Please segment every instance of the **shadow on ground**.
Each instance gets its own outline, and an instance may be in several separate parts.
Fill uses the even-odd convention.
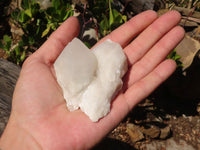
[[[182,71],[181,68],[177,69],[175,73],[163,84],[150,96],[153,101],[157,107],[159,107],[164,110],[168,113],[174,115],[179,116],[183,114],[193,116],[198,114],[197,109],[198,105],[200,102],[200,87],[199,89],[200,83],[200,60],[199,55],[200,57],[200,51],[199,51],[194,58],[193,62],[192,63],[186,70]]]
[[[137,150],[133,148],[133,147],[126,143],[118,140],[109,138],[105,138],[105,139],[92,149],[93,150]]]

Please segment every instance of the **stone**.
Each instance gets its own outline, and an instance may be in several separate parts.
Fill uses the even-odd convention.
[[[197,109],[196,109],[200,116],[200,102],[197,106]]]
[[[40,3],[41,9],[46,9],[50,7],[51,7],[51,1],[49,0],[36,0]]]
[[[127,70],[127,62],[126,57],[121,46],[117,43],[107,40],[94,48],[91,52],[78,38],[74,38],[64,49],[60,55],[55,62],[54,65],[57,80],[63,91],[63,95],[66,101],[68,109],[71,111],[77,110],[79,108],[86,114],[88,115],[91,120],[95,122],[106,115],[110,110],[110,101],[114,98],[121,88],[123,84],[122,79]]]
[[[131,123],[128,123],[126,128],[127,130],[126,131],[129,135],[131,139],[132,142],[134,143],[140,141],[140,140],[144,139],[144,136],[142,132],[141,132],[139,127]]]
[[[19,76],[20,71],[20,67],[6,60],[2,59],[0,59],[0,137],[3,132],[5,128],[9,118],[11,110],[12,97],[15,85]]]
[[[175,48],[178,55],[182,56],[181,57],[180,61],[183,63],[183,70],[187,69],[192,63],[195,56],[198,51],[199,51],[200,47],[200,43],[196,40],[187,35],[184,38],[176,48]]]
[[[153,141],[150,143],[145,143],[140,146],[141,149],[150,150],[194,150],[196,149],[185,141],[184,140],[180,140],[177,142],[178,141],[172,138],[169,139],[165,140],[157,140]]]
[[[74,39],[71,43],[67,45],[58,58],[54,64],[55,69],[58,83],[60,84],[63,90],[64,97],[67,102],[68,110],[73,111],[79,108],[80,98],[77,98],[79,93],[88,86],[91,81],[92,81],[94,76],[96,72],[97,64],[97,60],[94,54],[82,43],[77,39]]]
[[[127,3],[128,5],[135,14],[141,13],[142,12],[146,10],[153,10],[154,6],[155,0],[122,0],[122,2],[126,4]]]
[[[160,139],[165,139],[169,136],[171,132],[171,128],[168,126],[166,127],[161,129],[160,135]]]
[[[155,126],[151,126],[150,128],[146,128],[142,127],[140,129],[142,132],[143,133],[151,138],[158,138],[160,134],[160,129]]]

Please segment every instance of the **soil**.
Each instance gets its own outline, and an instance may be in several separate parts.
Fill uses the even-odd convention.
[[[148,149],[148,144],[154,143],[153,149],[159,149],[155,147],[160,143],[158,142],[165,142],[171,139],[177,142],[177,145],[181,145],[181,141],[186,142],[186,145],[191,145],[191,147],[197,150],[200,149],[200,99],[199,95],[195,96],[193,93],[192,97],[187,96],[185,92],[182,92],[181,97],[177,96],[170,88],[169,83],[174,81],[170,79],[162,84],[155,92],[142,102],[136,106],[122,122],[100,143],[93,149],[98,149],[111,150],[113,149],[118,150],[131,150],[138,149],[136,150]],[[10,34],[10,29],[8,23],[8,16],[1,12],[0,13],[0,38],[1,40],[4,34]],[[135,140],[128,131],[128,125],[132,124],[143,135],[141,139]],[[10,2],[4,0],[0,2],[1,10],[3,12]],[[177,80],[180,74],[176,72],[171,78]],[[6,54],[0,49],[0,59]],[[161,134],[163,129],[168,129],[163,137]],[[200,72],[200,68],[196,68],[194,73]],[[192,87],[187,87],[188,91],[192,90]],[[198,78],[196,82],[199,83],[199,79]],[[175,86],[180,87],[180,84]],[[162,147],[163,150],[166,148]],[[199,63],[200,61],[196,62]]]

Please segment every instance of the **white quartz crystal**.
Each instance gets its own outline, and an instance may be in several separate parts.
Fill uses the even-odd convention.
[[[92,121],[97,121],[101,118],[105,116],[110,110],[110,105],[111,101],[117,93],[121,88],[123,83],[121,79],[127,70],[127,61],[125,56],[121,47],[118,43],[112,42],[111,40],[107,40],[93,49],[92,51],[87,48],[78,38],[74,38],[64,49],[60,55],[57,59],[54,64],[54,68],[56,73],[57,80],[63,91],[63,94],[67,104],[68,110],[73,111],[79,108],[86,114],[87,114]]]

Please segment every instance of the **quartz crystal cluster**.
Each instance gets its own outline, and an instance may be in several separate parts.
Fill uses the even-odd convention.
[[[91,52],[78,38],[74,38],[64,49],[54,63],[54,67],[56,74],[57,81],[61,87],[63,91],[63,95],[66,101],[67,106],[70,112],[80,108],[85,114],[87,114],[92,121],[95,122],[109,113],[111,100],[114,98],[121,88],[123,84],[122,79],[127,70],[127,61],[125,56],[123,50],[119,44],[112,41],[108,39],[94,48]]]

